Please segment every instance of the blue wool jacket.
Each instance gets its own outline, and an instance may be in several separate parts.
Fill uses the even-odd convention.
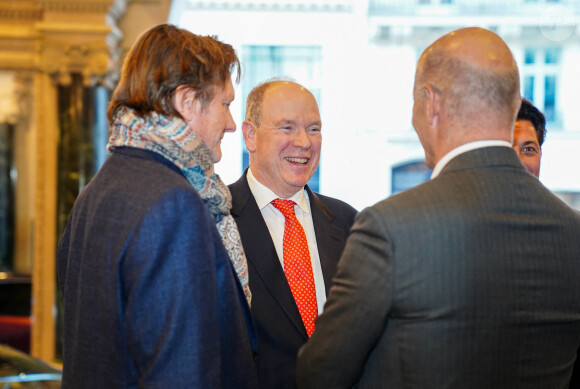
[[[95,177],[78,197],[58,249],[58,274],[64,302],[63,365],[63,388],[253,388],[257,386],[253,362],[257,341],[248,305],[215,225],[201,198],[175,166],[155,153],[132,148],[119,148],[111,155]]]

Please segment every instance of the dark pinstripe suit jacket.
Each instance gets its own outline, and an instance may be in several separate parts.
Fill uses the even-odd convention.
[[[233,197],[232,214],[237,222],[249,266],[250,287],[252,291],[252,314],[255,320],[258,334],[258,373],[260,388],[282,389],[295,387],[295,376],[296,356],[299,348],[307,341],[308,337],[282,268],[265,222],[247,183],[247,170],[240,179],[229,187]],[[327,295],[341,254],[356,213],[355,209],[342,201],[314,193],[306,186],[308,193],[319,254]]]
[[[438,177],[417,187],[387,199],[364,211],[358,216],[340,262],[329,298],[311,339],[300,351],[298,362],[298,388],[347,388],[357,384],[359,388],[403,388],[410,389],[451,388],[465,389],[566,388],[580,342],[580,217],[552,194],[534,177],[526,172],[513,150],[505,147],[488,147],[467,152],[451,160]]]

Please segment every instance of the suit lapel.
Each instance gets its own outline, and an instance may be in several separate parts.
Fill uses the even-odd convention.
[[[333,223],[335,216],[333,212],[323,203],[321,199],[306,186],[305,188],[308,192],[317,244],[319,257],[320,258],[327,297],[328,296],[332,281],[333,276],[336,272],[337,260],[340,256],[343,245],[336,242],[344,240],[344,233],[337,227]]]
[[[253,283],[262,283],[280,305],[298,331],[307,337],[306,331],[279,260],[268,229],[260,211],[247,183],[246,172],[236,183],[229,186],[233,195],[232,212],[238,226],[244,248],[249,265],[253,271],[252,277],[258,276],[257,281],[250,276],[250,290]]]

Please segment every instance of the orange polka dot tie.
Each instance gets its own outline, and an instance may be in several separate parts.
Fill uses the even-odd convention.
[[[317,305],[315,287],[310,255],[305,233],[303,228],[295,215],[294,206],[294,201],[289,200],[275,199],[271,203],[284,215],[285,219],[283,243],[283,251],[284,271],[304,324],[309,338],[314,330],[314,321],[317,316]]]

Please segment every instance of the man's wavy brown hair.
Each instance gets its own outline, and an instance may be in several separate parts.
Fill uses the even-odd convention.
[[[203,108],[212,100],[216,87],[223,87],[236,69],[236,83],[240,78],[240,62],[231,45],[223,43],[211,36],[199,36],[188,31],[169,24],[162,24],[152,28],[141,35],[128,53],[123,66],[120,80],[113,94],[107,113],[110,123],[121,106],[126,106],[136,111],[138,116],[145,116],[152,111],[169,116],[181,117],[174,106],[173,99],[176,89],[181,86],[190,87],[195,93]]]

